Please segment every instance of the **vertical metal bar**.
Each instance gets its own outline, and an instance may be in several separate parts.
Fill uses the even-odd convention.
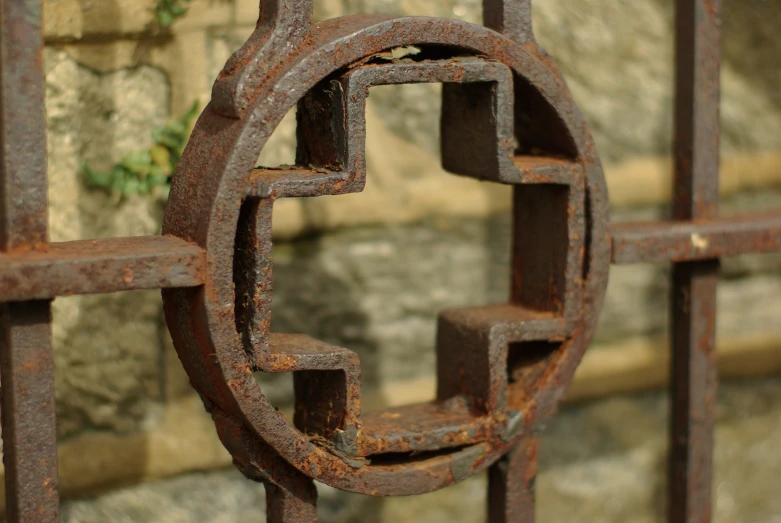
[[[285,478],[285,486],[268,482],[264,482],[267,498],[267,523],[317,523],[318,519],[317,512],[317,491],[313,481],[305,476],[297,474],[293,477]]]
[[[53,361],[50,324],[50,301],[3,305],[0,311],[0,366],[2,390],[2,429],[7,515],[8,522],[59,522]],[[0,249],[18,251],[47,249],[47,189],[42,20],[41,0],[1,0],[0,5]]]
[[[537,471],[537,460],[539,440],[536,436],[527,436],[521,440],[515,449],[502,458],[489,469],[489,479],[488,518],[489,523],[533,523],[535,519],[535,486]]]
[[[39,250],[45,248],[47,240],[47,172],[45,123],[45,89],[43,67],[43,48],[41,0],[3,0],[0,9],[0,163],[2,170],[0,189],[2,216],[0,220],[0,247],[6,250],[15,249]]]
[[[521,439],[517,447],[489,468],[488,503],[488,523],[533,523],[535,518],[535,502],[534,485],[536,480],[537,466],[538,437],[528,436]],[[531,12],[531,0],[483,0],[483,24],[487,27],[501,33],[518,43],[525,44],[533,39]],[[518,200],[519,194],[516,190],[515,210],[523,207]],[[514,300],[519,291],[517,283],[512,290]],[[512,267],[518,267],[517,260],[513,259]],[[517,273],[512,275],[517,280]]]
[[[712,456],[717,384],[715,349],[716,295],[719,265],[717,260],[681,263],[673,265],[671,307],[671,334],[672,356],[670,454],[668,512],[669,521],[673,523],[703,523],[711,520]],[[719,131],[720,9],[719,0],[676,0],[676,68],[674,218],[692,220],[715,217],[718,205]]]
[[[519,43],[525,43],[532,39],[531,0],[483,0],[483,22],[485,26],[495,30],[503,34],[509,38]]]
[[[50,323],[51,319],[49,301],[21,303],[3,306],[0,315],[0,329],[2,333],[0,344],[0,364],[2,371],[2,420],[3,460],[5,468],[6,508],[8,522],[58,522],[59,518],[54,392],[53,388],[54,368],[51,347]]]

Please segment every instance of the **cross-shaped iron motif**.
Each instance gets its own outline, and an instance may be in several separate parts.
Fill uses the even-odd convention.
[[[270,521],[317,521],[313,479],[349,491],[375,495],[423,494],[449,485],[491,467],[492,522],[531,517],[534,455],[539,424],[552,414],[590,339],[605,289],[609,257],[607,196],[601,168],[587,129],[553,64],[534,43],[527,23],[517,26],[514,41],[485,27],[445,19],[362,16],[325,22],[288,38],[284,47],[273,43],[280,31],[301,30],[301,13],[311,12],[311,1],[264,5],[263,16],[271,16],[229,62],[215,84],[213,100],[196,126],[172,188],[163,232],[206,247],[207,272],[203,289],[164,291],[166,314],[181,359],[215,419],[219,435],[244,474],[268,485]],[[451,173],[514,186],[513,284],[507,304],[441,312],[437,332],[437,400],[373,413],[362,413],[360,398],[360,361],[354,352],[303,336],[270,333],[272,292],[271,227],[273,204],[277,198],[337,195],[362,191],[365,185],[365,105],[371,86],[422,82],[443,84],[442,163]],[[277,168],[254,168],[263,145],[285,114],[297,105],[297,165]],[[251,373],[255,371],[294,373],[295,411],[292,425],[268,402]],[[415,45],[420,53],[400,59],[388,59],[388,50]],[[516,3],[506,8],[512,12],[529,4]]]
[[[719,257],[781,249],[781,214],[718,218],[719,5],[717,0],[677,0],[676,156],[674,222],[609,226],[607,194],[599,161],[587,128],[553,62],[536,44],[531,31],[530,0],[484,0],[484,27],[453,20],[414,17],[354,16],[311,25],[312,0],[262,0],[258,28],[221,72],[175,176],[162,236],[49,243],[47,237],[45,127],[40,0],[4,0],[0,6],[0,118],[2,169],[0,181],[0,253],[2,409],[8,521],[59,521],[50,300],[58,296],[162,287],[168,324],[183,364],[214,419],[220,437],[242,473],[267,485],[269,522],[316,522],[316,480],[349,491],[375,495],[419,494],[444,487],[489,468],[489,522],[533,522],[537,447],[541,422],[552,416],[592,335],[605,290],[610,263],[673,262],[673,358],[669,520],[674,523],[710,520],[711,455],[716,381],[714,347],[715,299]],[[301,335],[270,333],[272,207],[277,198],[359,193],[365,185],[365,104],[370,86],[424,82],[443,83],[442,164],[455,174],[513,186],[512,284],[507,304],[441,312],[437,329],[437,400],[368,414],[360,406],[360,361],[354,352]],[[283,115],[298,106],[297,165],[277,168],[255,168],[259,153]],[[294,373],[295,413],[292,425],[267,401],[252,374],[257,371]],[[388,50],[415,45],[421,52],[411,57],[388,60]]]

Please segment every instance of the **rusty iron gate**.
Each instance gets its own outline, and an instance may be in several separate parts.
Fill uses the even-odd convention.
[[[698,523],[711,521],[712,452],[717,381],[714,340],[719,257],[781,249],[781,213],[724,218],[718,216],[720,20],[718,0],[676,0],[675,202],[671,221],[611,225],[606,186],[591,135],[552,59],[536,44],[531,30],[531,0],[483,0],[485,27],[452,20],[419,17],[355,16],[311,24],[312,0],[261,0],[258,27],[245,45],[233,55],[214,84],[212,100],[199,119],[174,179],[161,236],[49,243],[47,233],[47,183],[41,0],[0,0],[0,158],[0,259],[2,424],[8,521],[54,522],[59,516],[50,300],[58,296],[162,288],[167,322],[182,362],[241,472],[267,486],[269,522],[301,523],[317,521],[315,480],[349,491],[373,495],[417,495],[450,485],[482,470],[489,469],[489,522],[533,522],[537,452],[541,423],[553,415],[591,338],[601,307],[611,263],[672,262],[671,327],[672,362],[668,521]],[[355,353],[302,335],[270,334],[272,206],[277,198],[346,194],[364,189],[365,101],[370,86],[424,82],[443,83],[442,160],[447,171],[514,187],[511,287],[507,304],[445,311],[438,316],[437,343],[437,401],[372,413],[361,412],[359,361]],[[297,166],[269,169],[254,166],[260,151],[283,116],[297,105]],[[252,376],[255,371],[294,373],[295,415],[291,425],[271,405]],[[387,59],[387,50],[415,45],[421,52],[413,57]]]

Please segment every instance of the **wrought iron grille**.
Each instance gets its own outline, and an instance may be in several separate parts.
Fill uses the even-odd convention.
[[[0,196],[0,258],[2,421],[8,521],[59,520],[50,303],[57,296],[162,288],[167,321],[182,361],[239,470],[267,486],[269,522],[316,522],[316,480],[350,491],[374,495],[418,494],[445,487],[480,471],[489,469],[489,522],[533,522],[537,448],[541,422],[552,416],[595,329],[611,263],[672,262],[672,357],[669,490],[669,522],[709,522],[711,512],[712,452],[717,380],[714,347],[716,287],[721,256],[781,250],[781,213],[724,218],[717,215],[718,185],[720,26],[718,0],[676,0],[675,210],[672,221],[610,225],[607,193],[598,156],[586,125],[553,62],[535,42],[531,28],[531,0],[483,0],[485,27],[452,20],[413,17],[355,16],[311,25],[312,0],[261,0],[258,28],[221,72],[175,176],[162,236],[48,243],[47,232],[46,148],[40,0],[2,0],[0,10]],[[369,86],[421,82],[443,83],[442,164],[453,173],[514,186],[512,281],[507,304],[446,311],[440,314],[437,337],[438,400],[366,415],[360,409],[360,363],[354,352],[300,335],[270,334],[272,206],[277,198],[343,194],[362,191],[365,181],[365,102]],[[288,109],[298,105],[297,166],[277,169],[254,168],[260,149]],[[252,377],[255,370],[294,373],[296,404],[293,426],[274,410]],[[414,59],[384,60],[377,57],[389,49],[411,45],[422,49]]]

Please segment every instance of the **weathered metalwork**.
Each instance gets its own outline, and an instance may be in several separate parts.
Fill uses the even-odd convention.
[[[312,2],[264,3],[263,14],[277,13],[273,27],[260,24],[248,44],[231,59],[215,84],[213,100],[196,125],[173,184],[163,231],[198,245],[208,252],[204,288],[165,290],[164,298],[167,320],[182,361],[215,420],[221,438],[245,476],[273,485],[268,492],[272,503],[291,503],[290,511],[300,515],[279,521],[314,521],[314,512],[298,507],[303,499],[290,493],[310,478],[344,490],[373,495],[415,495],[445,487],[487,468],[497,466],[491,495],[507,504],[503,517],[515,512],[517,467],[533,466],[533,455],[496,463],[552,415],[591,337],[606,285],[609,256],[607,197],[601,168],[589,133],[552,61],[536,46],[530,34],[516,34],[517,42],[487,28],[453,20],[359,16],[313,24],[297,46],[269,46],[278,27],[307,25]],[[353,352],[305,337],[270,333],[272,210],[276,198],[338,195],[361,191],[365,184],[365,104],[370,86],[422,82],[443,83],[442,149],[444,167],[457,174],[515,186],[512,290],[507,304],[447,311],[440,315],[437,338],[437,401],[363,414],[360,402],[360,362]],[[281,168],[255,168],[256,159],[278,122],[298,105],[297,165]],[[294,373],[296,397],[295,416],[292,425],[269,403],[252,374],[256,371]],[[421,52],[412,58],[387,61],[386,50],[415,45]],[[294,487],[280,483],[282,463],[300,476]]]
[[[712,259],[695,262],[673,263],[671,282],[671,411],[669,491],[669,519],[671,523],[682,522],[707,521],[711,519],[712,452],[715,425],[717,374],[715,346],[716,294],[719,275],[719,260]],[[673,210],[674,219],[699,220],[715,217],[720,193],[718,174],[719,162],[720,32],[719,1],[695,0],[676,3],[676,90],[674,152],[675,158]]]
[[[643,223],[627,223],[611,227],[612,263],[657,262],[673,261],[680,262],[706,260],[748,253],[767,253],[781,250],[781,215],[775,212],[750,215],[742,215],[694,221],[678,221]]]
[[[51,315],[50,300],[21,302],[0,305],[0,382],[2,386],[2,420],[3,460],[6,476],[6,510],[9,521],[28,521],[53,522],[59,520],[54,384],[54,364],[51,343]],[[40,2],[5,0],[0,3],[0,170],[0,252],[38,254],[46,250],[48,220],[43,58],[43,40]]]
[[[49,300],[56,296],[162,287],[166,316],[179,356],[237,467],[248,477],[266,484],[269,522],[316,522],[316,480],[344,490],[373,495],[418,494],[445,487],[485,469],[489,469],[489,520],[493,523],[534,520],[534,489],[541,424],[553,415],[591,338],[603,300],[610,263],[674,262],[670,521],[709,521],[712,441],[716,382],[714,359],[715,292],[719,257],[781,249],[781,213],[735,218],[718,218],[718,132],[719,8],[717,0],[677,0],[676,191],[674,221],[609,227],[608,197],[598,157],[586,125],[552,59],[534,42],[530,0],[484,0],[485,27],[454,20],[412,17],[355,16],[311,24],[312,0],[261,0],[258,28],[216,79],[212,100],[201,115],[175,176],[162,236],[48,244],[46,234],[45,148],[40,0],[4,0],[0,10],[2,173],[0,180],[2,329],[3,436],[9,521],[57,521],[58,509]],[[301,335],[271,333],[272,270],[271,227],[273,205],[278,198],[360,193],[365,184],[365,103],[371,86],[423,82],[443,83],[442,164],[455,174],[514,186],[511,290],[506,304],[443,311],[437,324],[437,400],[368,414],[361,410],[359,357],[352,351]],[[255,167],[260,152],[286,112],[297,105],[297,165],[273,168]],[[295,413],[291,424],[270,404],[252,374],[257,371],[294,373]],[[389,58],[388,50],[415,45],[421,52],[399,59]]]

